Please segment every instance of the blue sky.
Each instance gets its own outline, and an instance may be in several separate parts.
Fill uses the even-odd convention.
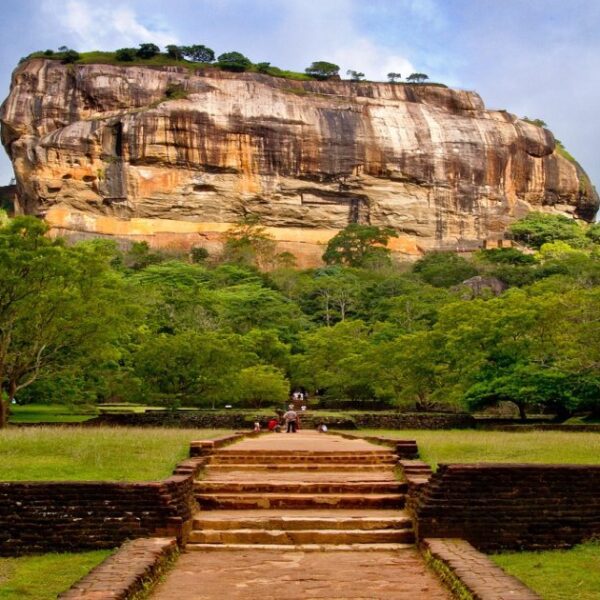
[[[345,69],[363,70],[369,79],[384,79],[388,71],[399,71],[404,76],[415,70],[428,73],[433,80],[479,92],[489,108],[504,108],[518,115],[542,118],[586,169],[596,185],[600,186],[600,163],[597,150],[600,138],[600,120],[597,114],[600,96],[600,0],[389,0],[3,0],[0,27],[0,94],[7,95],[11,72],[21,57],[32,51],[66,45],[79,50],[112,49],[152,41],[160,45],[202,43],[220,52],[239,50],[256,62],[267,61],[283,68],[302,70],[314,60],[331,60]],[[4,152],[0,158],[0,184],[6,184],[13,174]]]

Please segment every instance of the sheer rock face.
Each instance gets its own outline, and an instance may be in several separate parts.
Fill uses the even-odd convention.
[[[318,263],[325,242],[352,221],[392,227],[400,233],[392,249],[415,255],[424,249],[476,245],[477,241],[501,237],[508,223],[532,210],[559,212],[591,221],[598,207],[598,196],[580,167],[557,153],[552,133],[501,111],[487,111],[478,94],[435,86],[339,82],[299,82],[255,74],[231,74],[212,69],[196,73],[183,68],[98,65],[63,65],[56,61],[34,59],[15,69],[10,94],[1,108],[2,140],[15,168],[21,212],[44,215],[56,231],[76,235],[101,234],[149,241],[156,246],[216,246],[229,226],[246,214],[258,214],[282,248],[296,253],[303,265]]]

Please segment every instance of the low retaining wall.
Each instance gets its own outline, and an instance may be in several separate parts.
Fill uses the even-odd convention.
[[[67,551],[89,549],[112,548],[119,545],[126,539],[156,535],[170,535],[181,539],[184,534],[184,525],[192,516],[196,508],[193,490],[193,481],[191,476],[179,475],[159,482],[137,483],[90,482],[0,482],[0,555],[13,556],[51,551]]]
[[[152,588],[167,567],[179,555],[176,538],[150,538],[134,540],[126,543],[113,555],[109,557],[76,583],[67,591],[58,596],[59,600],[127,600],[133,598],[146,597],[146,593]]]
[[[320,416],[318,412],[309,411],[303,418],[301,414],[301,423],[307,428],[315,427],[319,423],[325,423],[329,428],[342,429],[371,428],[394,429],[445,429],[470,428],[475,426],[475,418],[465,413],[392,413],[388,412],[358,413],[349,413],[345,417]],[[124,414],[104,414],[82,424],[90,426],[101,425],[124,426],[241,429],[247,429],[252,427],[256,419],[252,414],[235,412],[227,413],[215,413],[207,411],[182,411],[178,412],[160,411],[151,411],[146,413]],[[261,424],[265,428],[269,418],[260,418]]]
[[[0,482],[0,556],[14,556],[52,551],[66,551],[92,549],[114,548],[129,539],[152,536],[172,536],[184,544],[190,531],[193,514],[198,509],[194,494],[194,478],[205,463],[206,458],[214,449],[243,438],[245,434],[236,433],[209,440],[190,442],[190,453],[192,457],[178,464],[174,470],[174,475],[162,481],[146,482]]]
[[[481,550],[490,552],[505,549],[537,549],[569,547],[600,534],[600,466],[570,465],[497,464],[443,464],[427,481],[410,487],[407,506],[414,516],[417,538],[464,538]]]
[[[454,597],[464,600],[499,600],[503,598],[509,598],[513,600],[542,600],[540,596],[535,593],[516,578],[510,575],[494,563],[485,555],[479,552],[463,539],[425,539],[421,544],[421,549],[428,563],[451,590]]]

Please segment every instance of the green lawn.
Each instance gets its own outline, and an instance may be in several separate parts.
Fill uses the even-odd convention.
[[[55,600],[58,594],[66,590],[74,583],[86,574],[112,552],[104,550],[81,553],[48,554],[15,558],[0,558],[0,600]]]
[[[82,422],[93,418],[97,414],[95,407],[85,408],[72,407],[64,405],[51,405],[32,404],[28,405],[12,405],[10,413],[9,422],[14,423],[62,423]]]
[[[404,439],[415,439],[418,444],[421,458],[435,468],[440,463],[504,462],[551,463],[600,464],[600,433],[552,431],[511,432],[464,430],[360,430],[359,435],[376,435]]]
[[[29,428],[11,428],[0,431],[0,480],[12,481],[71,480],[105,480],[138,481],[159,479],[170,475],[176,463],[187,456],[190,441],[215,437],[229,432],[225,430],[172,429],[162,428],[65,427],[42,426]]]
[[[506,553],[490,556],[494,561],[508,572],[518,578],[535,591],[545,600],[598,600],[600,596],[600,541],[583,544],[569,550],[560,550],[537,552]]]

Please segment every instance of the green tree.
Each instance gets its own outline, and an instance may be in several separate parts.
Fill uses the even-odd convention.
[[[339,76],[339,71],[340,67],[338,65],[324,61],[316,61],[311,64],[311,66],[305,69],[305,73],[319,80],[326,80],[340,77]]]
[[[159,252],[152,252],[149,245],[145,240],[141,242],[133,242],[130,248],[124,255],[123,259],[125,266],[136,271],[141,270],[151,265],[159,263],[164,260],[164,256]]]
[[[181,47],[181,50],[184,57],[191,61],[205,63],[212,63],[215,59],[215,54],[212,49],[203,45],[193,45]]]
[[[137,56],[137,49],[133,48],[122,48],[115,51],[115,57],[117,61],[126,62],[131,62],[135,60]]]
[[[365,75],[364,73],[353,70],[347,70],[346,74],[350,77],[351,81],[358,82],[364,79]]]
[[[424,74],[425,73],[415,72],[417,73],[413,73],[406,78],[407,82],[411,83],[415,83],[419,84],[423,83],[428,79],[429,79],[428,75]]]
[[[137,57],[144,59],[148,59],[152,58],[160,53],[160,48],[156,44],[150,43],[141,43],[137,52]]]
[[[161,335],[149,338],[136,354],[134,359],[137,374],[144,381],[149,393],[149,398],[160,404],[165,404],[173,408],[182,404],[197,405],[210,405],[214,408],[219,404],[231,400],[239,369],[254,362],[250,356],[245,355],[240,349],[239,337],[215,332],[196,332],[189,331],[174,335]]]
[[[483,261],[494,264],[527,265],[531,265],[536,263],[536,259],[533,255],[525,253],[515,248],[496,248],[479,251],[478,258]]]
[[[330,328],[320,328],[302,335],[303,353],[293,356],[293,383],[318,392],[323,396],[336,399],[372,399],[376,394],[373,384],[379,379],[374,365],[368,359],[371,346],[368,327],[360,321],[346,321],[337,324]]]
[[[569,417],[582,401],[582,395],[590,397],[591,390],[586,390],[579,379],[569,374],[550,368],[545,368],[535,365],[518,365],[515,369],[493,379],[474,384],[466,393],[464,397],[470,410],[479,410],[486,407],[495,405],[502,401],[511,401],[518,407],[520,418],[526,420],[526,409],[537,406],[556,412],[557,418],[562,420]]]
[[[391,72],[387,74],[387,75],[389,83],[395,83],[402,77],[400,73],[395,72]]]
[[[245,71],[252,66],[252,62],[247,57],[240,53],[235,51],[233,52],[224,53],[218,56],[217,62],[218,66],[224,70],[236,72],[241,72]]]
[[[595,223],[590,225],[589,225],[585,233],[586,236],[592,243],[600,245],[600,223]]]
[[[174,44],[170,44],[165,47],[168,56],[176,60],[183,60],[185,47],[176,45]]]
[[[436,331],[416,331],[418,332],[400,336],[389,342],[380,344],[376,349],[375,359],[382,377],[390,386],[398,404],[424,411],[435,409],[440,405],[454,404],[457,400],[439,392],[444,388],[445,376],[449,365],[443,351],[443,339]]]
[[[76,62],[81,58],[79,53],[76,51],[71,49],[67,49],[66,51],[62,53],[62,63],[67,64],[71,64]]]
[[[525,217],[511,224],[509,230],[517,241],[519,241],[533,248],[539,249],[545,243],[560,241],[564,241],[574,246],[585,244],[585,230],[573,219],[560,215],[547,214],[538,212],[531,212]]]
[[[68,366],[72,368],[84,362],[93,363],[109,351],[113,342],[136,323],[130,304],[125,298],[125,284],[121,276],[111,270],[110,262],[113,257],[106,245],[88,243],[68,248],[60,239],[54,240],[46,237],[47,225],[31,217],[17,217],[0,230],[0,387],[5,400],[0,403],[0,427],[6,424],[9,403],[14,399],[17,392],[33,384],[40,376],[58,372]]]
[[[223,257],[226,261],[240,264],[253,265],[262,268],[269,268],[275,266],[277,257],[276,244],[272,237],[260,223],[260,219],[256,214],[245,217],[228,230],[225,236],[225,240]]]
[[[237,383],[238,389],[237,395],[239,399],[244,405],[248,405],[259,410],[265,404],[270,406],[277,405],[281,406],[285,403],[289,396],[290,387],[289,382],[280,370],[270,365],[255,365],[241,370],[239,374]]]
[[[398,237],[393,229],[355,223],[351,223],[331,239],[328,244],[322,259],[328,264],[341,264],[356,267],[365,267],[373,264],[390,262],[390,252],[386,245],[391,237]]]
[[[429,252],[415,263],[413,267],[413,272],[418,274],[424,281],[436,287],[449,287],[454,286],[478,274],[476,267],[464,258],[453,252]]]

